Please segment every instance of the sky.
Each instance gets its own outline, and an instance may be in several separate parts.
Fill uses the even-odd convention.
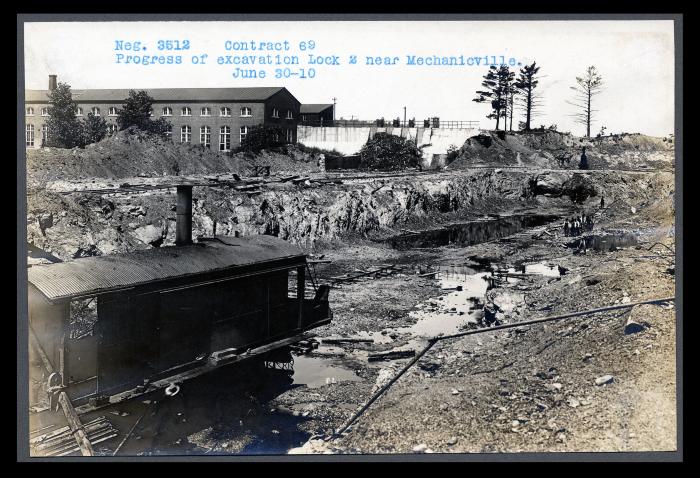
[[[488,66],[407,66],[407,55],[483,57],[513,58],[522,65],[536,61],[541,68],[539,90],[543,103],[532,126],[557,124],[558,130],[584,135],[585,127],[574,122],[575,108],[566,102],[574,99],[572,87],[588,66],[594,65],[604,80],[604,90],[593,100],[597,115],[591,129],[594,135],[605,125],[606,133],[635,132],[664,137],[674,130],[674,61],[673,22],[669,20],[573,21],[348,21],[319,22],[299,21],[252,22],[38,22],[25,24],[25,88],[47,89],[49,73],[76,89],[99,88],[142,88],[284,86],[302,103],[332,103],[336,97],[336,118],[402,118],[405,106],[407,118],[439,117],[443,120],[479,121],[482,128],[494,128],[495,121],[486,118],[490,106],[473,102]],[[217,57],[268,55],[297,56],[300,64],[291,66],[290,73],[316,74],[313,78],[275,78],[275,70],[286,66],[217,64]],[[126,56],[181,55],[182,64],[125,64]],[[189,40],[188,50],[158,50],[158,40]],[[267,78],[233,78],[235,67],[266,71]],[[400,57],[396,65],[366,66],[366,57]],[[308,65],[309,53],[323,58],[337,56],[338,65]],[[283,48],[279,51],[232,50],[254,43]],[[118,41],[137,42],[147,50],[115,50]],[[205,63],[192,64],[192,57],[200,58],[206,53]],[[523,113],[516,109],[513,124],[515,128]],[[350,55],[356,55],[358,64],[349,64]]]

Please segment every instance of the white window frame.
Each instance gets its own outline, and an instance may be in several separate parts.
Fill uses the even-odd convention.
[[[83,116],[83,108],[81,107],[77,107],[76,112],[76,116]]]
[[[287,110],[286,120],[294,119],[292,110]]]
[[[202,107],[200,110],[200,116],[203,116],[207,117],[211,116],[211,108],[207,107]]]
[[[25,141],[26,147],[34,147],[35,145],[35,128],[33,124],[27,124],[25,128]]]
[[[220,116],[225,117],[231,117],[231,108],[227,107],[221,107],[220,110]]]
[[[244,125],[245,126],[240,126],[239,131],[239,142],[242,143],[243,139],[246,137],[249,132],[249,127]]]
[[[26,107],[25,111],[25,115],[28,116],[34,116],[34,108],[32,107]]]
[[[286,140],[288,143],[292,143],[293,141],[293,132],[291,129],[287,129],[286,132]]]
[[[230,151],[231,147],[231,142],[230,138],[231,134],[231,130],[229,126],[221,126],[219,134],[220,141],[219,142],[219,151]]]
[[[48,126],[47,124],[43,124],[41,128],[41,136],[42,144],[43,144],[47,141],[48,137]]]
[[[95,116],[101,116],[100,108],[95,106],[91,108],[91,113]]]
[[[240,108],[240,117],[252,117],[252,108],[245,106]]]
[[[191,126],[187,125],[183,125],[182,127],[181,125],[181,143],[191,143]]]
[[[211,127],[206,125],[200,127],[200,144],[202,144],[207,147],[211,148]]]
[[[277,108],[273,108],[271,117],[274,118],[279,118],[279,110]]]
[[[192,116],[190,107],[182,107],[181,110],[180,115],[183,116]]]
[[[49,113],[49,108],[47,107],[42,107],[40,111],[41,111],[41,115],[42,117],[46,117],[50,116]]]
[[[108,116],[116,116],[118,115],[117,108],[115,107],[109,107],[108,112]]]
[[[167,117],[173,116],[172,115],[172,108],[170,107],[163,107],[162,110],[162,116]]]

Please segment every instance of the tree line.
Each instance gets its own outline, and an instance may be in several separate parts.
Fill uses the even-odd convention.
[[[57,87],[49,92],[49,117],[46,123],[47,127],[47,136],[43,146],[62,148],[84,147],[88,144],[95,143],[103,139],[108,133],[107,123],[105,119],[90,112],[83,119],[79,119],[77,115],[78,104],[73,100],[70,86],[65,83],[58,83]],[[120,131],[134,126],[147,133],[165,137],[171,131],[172,125],[164,118],[152,119],[151,114],[154,100],[147,92],[130,90],[129,95],[125,100],[121,109],[117,110],[117,126]]]
[[[533,63],[522,67],[518,72],[512,71],[508,65],[490,66],[483,78],[481,90],[477,90],[473,102],[490,104],[491,108],[487,118],[496,120],[495,130],[499,130],[503,118],[503,130],[513,131],[513,117],[516,104],[521,109],[524,121],[520,122],[518,129],[522,131],[528,131],[532,130],[533,121],[540,111],[542,104],[542,96],[537,88],[541,77],[540,68],[533,60]],[[599,110],[593,109],[593,99],[602,91],[603,85],[602,77],[594,66],[590,66],[585,71],[583,75],[576,78],[576,85],[569,87],[575,92],[574,99],[566,102],[576,107],[576,111],[572,116],[576,122],[585,126],[587,138],[591,136],[591,126],[595,118],[595,113]],[[602,127],[601,134],[606,128]]]

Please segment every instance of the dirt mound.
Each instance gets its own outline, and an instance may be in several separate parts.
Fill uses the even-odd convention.
[[[469,138],[458,151],[455,160],[449,165],[449,169],[463,169],[477,166],[521,166],[560,169],[577,169],[583,147],[585,147],[590,169],[669,169],[673,167],[674,153],[673,140],[668,138],[658,138],[637,134],[629,134],[613,135],[590,139],[575,137],[568,133],[549,131],[539,131],[511,133],[500,131],[485,132]]]
[[[28,186],[43,186],[47,181],[93,178],[105,178],[114,179],[139,176],[187,175],[200,174],[233,173],[249,175],[255,165],[269,165],[273,172],[314,170],[316,166],[310,155],[292,146],[273,152],[265,151],[252,157],[241,154],[231,155],[198,145],[171,141],[152,136],[135,129],[128,129],[82,149],[76,148],[71,149],[47,148],[27,151],[27,170]]]

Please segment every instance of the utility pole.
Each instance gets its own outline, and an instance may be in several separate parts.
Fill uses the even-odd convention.
[[[335,121],[336,108],[336,104],[337,98],[335,97],[333,97],[333,121]]]
[[[403,107],[404,111],[404,115],[403,122],[404,127],[406,127],[406,106]]]

